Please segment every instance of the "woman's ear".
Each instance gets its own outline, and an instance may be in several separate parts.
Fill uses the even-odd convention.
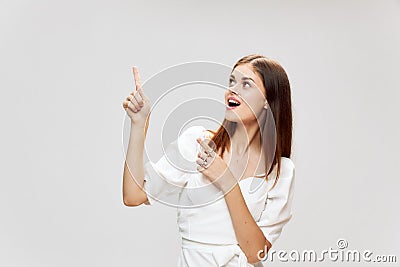
[[[268,101],[266,99],[264,106],[265,109],[268,109],[269,105],[268,106]]]

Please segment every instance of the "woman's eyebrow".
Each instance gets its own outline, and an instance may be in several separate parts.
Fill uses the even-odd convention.
[[[250,80],[254,82],[255,84],[255,82],[252,78],[248,77],[242,77],[242,80]]]
[[[243,78],[242,76],[242,80],[250,80],[254,82],[255,84],[255,82],[252,78],[244,76]],[[235,77],[232,73],[230,76],[231,78],[235,78]]]

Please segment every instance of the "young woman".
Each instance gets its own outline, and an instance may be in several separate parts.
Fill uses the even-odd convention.
[[[131,93],[122,104],[131,120],[131,130],[123,177],[123,199],[126,206],[152,205],[157,201],[167,203],[176,203],[178,208],[178,222],[182,240],[182,248],[178,266],[261,266],[267,252],[280,235],[284,226],[292,217],[291,211],[295,176],[294,165],[291,159],[292,131],[292,115],[290,86],[286,73],[279,63],[262,55],[255,54],[242,57],[233,67],[225,95],[226,109],[224,121],[216,131],[208,130],[201,126],[192,126],[187,129],[173,142],[168,147],[164,156],[157,162],[143,162],[144,143],[150,114],[149,100],[142,90],[137,67],[133,68],[136,84],[136,92]],[[185,171],[191,168],[186,162],[194,162],[196,171]],[[172,161],[186,167],[178,169]],[[206,188],[203,192],[198,188]]]

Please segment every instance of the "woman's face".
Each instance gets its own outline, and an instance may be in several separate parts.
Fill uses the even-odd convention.
[[[226,111],[225,118],[230,121],[246,124],[256,121],[263,109],[267,107],[266,103],[266,93],[261,79],[253,70],[250,64],[246,63],[238,66],[233,70],[229,79],[229,84],[225,94]],[[235,105],[230,103],[230,99],[236,101],[241,104]]]

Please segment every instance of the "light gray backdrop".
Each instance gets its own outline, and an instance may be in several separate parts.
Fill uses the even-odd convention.
[[[160,205],[154,206],[126,207],[122,201],[122,174],[124,158],[122,136],[125,113],[121,103],[133,88],[132,65],[138,65],[143,81],[165,68],[180,63],[201,60],[233,65],[238,58],[250,53],[260,53],[279,61],[288,73],[292,88],[294,119],[293,160],[296,166],[296,187],[293,217],[274,246],[276,250],[313,249],[319,252],[336,246],[337,239],[346,238],[350,249],[370,250],[377,254],[395,254],[400,259],[399,170],[399,129],[398,122],[400,39],[400,1],[248,1],[239,3],[216,1],[9,1],[2,0],[0,12],[1,105],[0,262],[0,266],[175,266],[179,253],[179,241],[175,209]],[[295,263],[307,267],[310,263]]]

